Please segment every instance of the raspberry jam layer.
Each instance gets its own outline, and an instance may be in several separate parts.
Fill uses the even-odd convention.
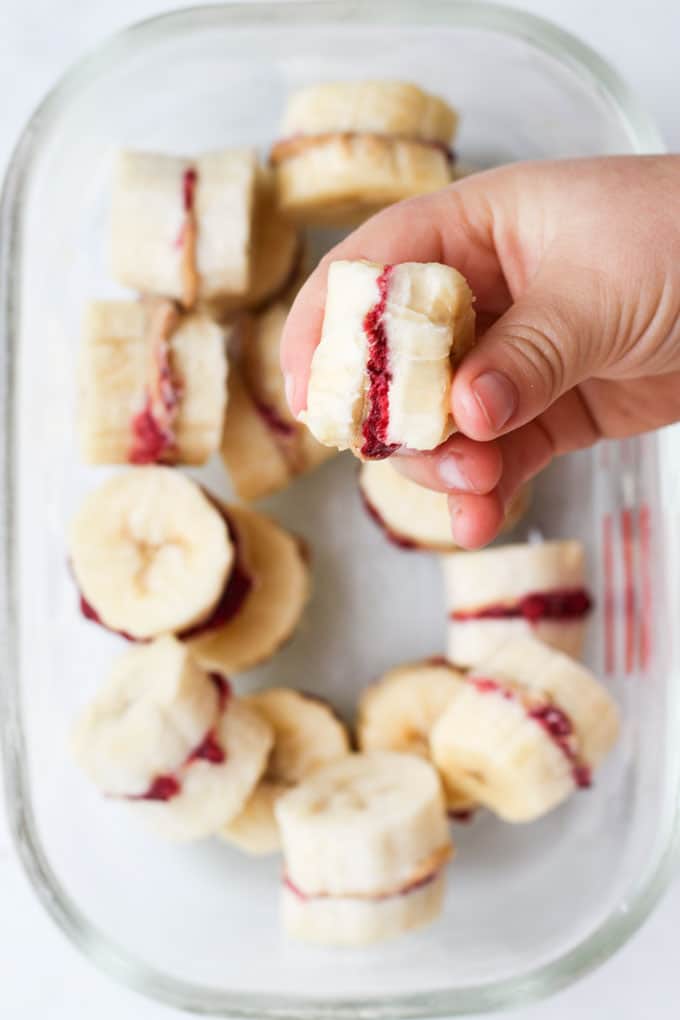
[[[215,503],[215,507],[223,516],[234,548],[235,558],[229,578],[220,598],[209,617],[197,624],[179,633],[178,637],[188,639],[223,626],[236,616],[251,591],[254,582],[243,563],[241,545],[237,532],[227,515],[219,505]],[[108,626],[102,620],[96,609],[92,606],[81,592],[80,597],[80,611],[85,618],[130,641],[144,644],[148,639],[134,637],[128,633]]]
[[[172,372],[170,341],[180,322],[180,317],[176,306],[170,302],[164,302],[152,311],[149,329],[150,361],[145,406],[131,421],[132,442],[128,457],[128,462],[139,465],[162,462],[173,462],[176,458],[176,439],[174,428],[182,397],[182,383]]]
[[[378,301],[369,310],[364,318],[363,327],[368,343],[368,355],[366,369],[369,379],[367,399],[368,403],[368,411],[362,427],[364,442],[360,453],[368,459],[385,459],[398,449],[398,444],[388,444],[387,439],[389,424],[389,389],[392,378],[389,366],[389,345],[384,318],[391,275],[394,267],[387,264],[376,281],[379,295]]]
[[[286,420],[280,416],[275,408],[257,398],[251,393],[251,400],[257,412],[263,420],[269,430],[279,437],[286,439],[291,438],[295,435],[297,430],[295,424]]]
[[[194,210],[196,185],[197,183],[198,175],[195,168],[189,168],[184,172],[182,180],[183,209],[187,213],[192,213]]]
[[[139,795],[131,795],[124,799],[168,802],[182,792],[182,782],[179,776],[171,772],[154,778],[147,791]],[[181,768],[186,768],[196,761],[202,760],[207,761],[211,764],[223,764],[226,760],[227,756],[226,752],[219,742],[214,728],[211,728],[194,750],[190,752]],[[212,673],[208,675],[218,691],[218,716],[222,716],[226,710],[231,693],[231,687],[229,681],[220,674]]]
[[[504,619],[523,618],[532,623],[537,623],[543,620],[552,620],[563,621],[581,619],[590,613],[594,603],[590,595],[584,588],[556,589],[546,592],[529,593],[512,605],[496,604],[472,611],[456,610],[450,613],[450,618],[459,622],[484,619]]]
[[[364,138],[375,137],[394,142],[405,142],[409,144],[422,146],[440,151],[449,165],[453,166],[457,158],[455,150],[444,142],[437,140],[424,139],[397,133],[388,133],[380,134],[365,132],[348,132],[329,132],[312,135],[296,134],[278,141],[273,146],[270,152],[270,161],[271,165],[277,165],[287,159],[293,158],[314,147],[338,140],[349,142],[357,138]]]
[[[441,869],[437,869],[423,877],[417,879],[392,892],[355,897],[349,896],[334,896],[326,893],[308,894],[299,889],[285,873],[283,877],[283,884],[288,889],[298,898],[303,901],[308,901],[322,899],[350,899],[355,898],[363,901],[378,902],[408,895],[432,883],[439,875]]]
[[[582,761],[573,747],[570,739],[575,736],[573,723],[567,714],[557,706],[548,703],[527,709],[527,716],[539,725],[567,759],[570,765],[574,784],[580,788],[590,787],[592,783],[592,773],[590,767]],[[494,693],[502,696],[507,700],[517,700],[515,694],[511,689],[494,679],[483,677],[469,677],[467,681],[481,693]]]

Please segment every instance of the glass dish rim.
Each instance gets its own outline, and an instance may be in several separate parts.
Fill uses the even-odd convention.
[[[598,966],[624,944],[645,920],[669,884],[680,847],[680,807],[677,796],[667,807],[667,842],[628,910],[611,914],[593,933],[563,956],[518,976],[479,986],[411,994],[383,1000],[344,999],[333,1002],[299,998],[223,992],[172,979],[144,965],[93,925],[60,885],[43,850],[33,815],[22,728],[15,642],[16,610],[13,599],[16,565],[14,552],[15,512],[9,496],[15,491],[14,434],[17,371],[13,337],[18,335],[20,318],[20,275],[11,267],[18,266],[27,184],[34,159],[47,132],[80,86],[124,54],[130,41],[138,44],[161,35],[173,39],[189,28],[219,23],[247,24],[293,17],[309,24],[348,18],[365,23],[400,23],[403,13],[422,25],[444,23],[511,35],[556,59],[606,97],[625,128],[633,153],[664,152],[661,136],[624,81],[606,61],[578,39],[541,17],[481,0],[421,0],[415,15],[412,0],[375,0],[368,9],[357,0],[283,0],[279,2],[252,2],[190,7],[145,19],[111,36],[68,69],[31,116],[19,138],[8,166],[0,206],[0,347],[1,389],[5,430],[0,452],[0,465],[6,493],[0,522],[2,585],[0,597],[0,639],[4,681],[0,686],[0,726],[8,817],[14,845],[35,894],[60,929],[99,969],[139,992],[174,1007],[208,1015],[260,1020],[327,1020],[419,1018],[475,1014],[526,1003],[544,997]]]

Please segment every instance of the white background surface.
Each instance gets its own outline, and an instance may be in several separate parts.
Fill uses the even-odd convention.
[[[60,936],[34,899],[14,857],[3,813],[0,817],[0,1016],[9,1020],[123,1020],[175,1020],[183,1014],[145,1001],[101,976]],[[132,21],[182,4],[141,0],[0,0],[0,172],[4,167],[16,137],[26,118],[60,73],[77,57],[116,29]],[[670,149],[680,151],[680,123],[677,117],[677,97],[680,84],[677,50],[680,10],[676,0],[524,0],[521,6],[558,21],[600,50],[628,79],[659,123]],[[596,973],[549,1001],[511,1014],[518,1020],[659,1020],[676,1020],[680,1014],[677,993],[677,933],[680,928],[680,884],[676,882],[654,916],[631,943]]]

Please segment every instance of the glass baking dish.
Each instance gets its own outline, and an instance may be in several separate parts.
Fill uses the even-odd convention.
[[[587,658],[619,699],[624,721],[622,740],[589,793],[582,793],[538,824],[510,828],[485,815],[454,832],[459,849],[442,918],[425,932],[363,951],[326,951],[286,943],[275,921],[280,862],[249,859],[216,842],[179,848],[157,843],[91,789],[69,761],[66,738],[75,711],[90,697],[119,642],[80,619],[65,559],[64,529],[79,500],[103,475],[78,463],[74,438],[75,354],[84,299],[122,294],[109,280],[103,255],[110,155],[120,145],[188,152],[274,139],[285,93],[293,86],[323,79],[382,76],[411,79],[449,98],[464,111],[458,150],[464,163],[478,167],[521,158],[661,150],[659,137],[615,73],[581,43],[536,18],[482,3],[386,1],[231,5],[189,10],[153,19],[118,35],[68,73],[35,114],[13,155],[2,202],[1,286],[5,479],[2,728],[8,804],[16,846],[38,897],[65,933],[102,969],[149,996],[204,1014],[259,1018],[442,1017],[496,1009],[546,994],[600,963],[637,929],[669,881],[678,841],[680,647],[677,620],[680,611],[678,429],[566,458],[539,480],[533,512],[518,532],[582,538],[588,545],[597,610]],[[238,690],[274,682],[315,689],[349,713],[359,688],[391,664],[441,651],[445,626],[436,560],[391,547],[363,512],[356,495],[356,462],[343,456],[264,505],[309,540],[314,550],[315,596],[297,638],[268,666],[236,680]],[[199,475],[226,495],[227,481],[217,465]]]

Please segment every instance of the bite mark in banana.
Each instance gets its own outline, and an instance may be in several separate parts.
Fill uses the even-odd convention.
[[[449,621],[447,653],[451,660],[465,666],[475,665],[513,636],[534,636],[574,657],[579,657],[582,651],[587,619],[593,603],[586,587],[584,547],[578,541],[552,541],[540,543],[508,545],[472,553],[460,553],[442,558]]]
[[[619,730],[618,709],[606,691],[584,667],[535,639],[518,637],[508,641],[475,669],[458,688],[430,734],[431,755],[441,774],[508,822],[526,822],[538,818],[566,799],[576,788],[590,785],[591,775],[615,743]]]
[[[222,829],[221,836],[252,854],[265,854],[277,851],[280,847],[280,838],[275,816],[275,804],[282,795],[320,767],[347,755],[350,749],[347,730],[328,705],[317,699],[291,689],[283,688],[270,688],[246,697],[243,702],[262,716],[273,729],[274,741],[265,772],[242,812]]]
[[[326,303],[321,339],[313,355],[306,409],[299,417],[322,444],[350,450],[361,459],[383,459],[402,446],[423,450],[434,449],[456,429],[449,409],[449,397],[455,366],[474,343],[474,316],[471,293],[463,277],[453,268],[434,263],[402,263],[390,267],[361,260],[332,262],[329,267]]]

